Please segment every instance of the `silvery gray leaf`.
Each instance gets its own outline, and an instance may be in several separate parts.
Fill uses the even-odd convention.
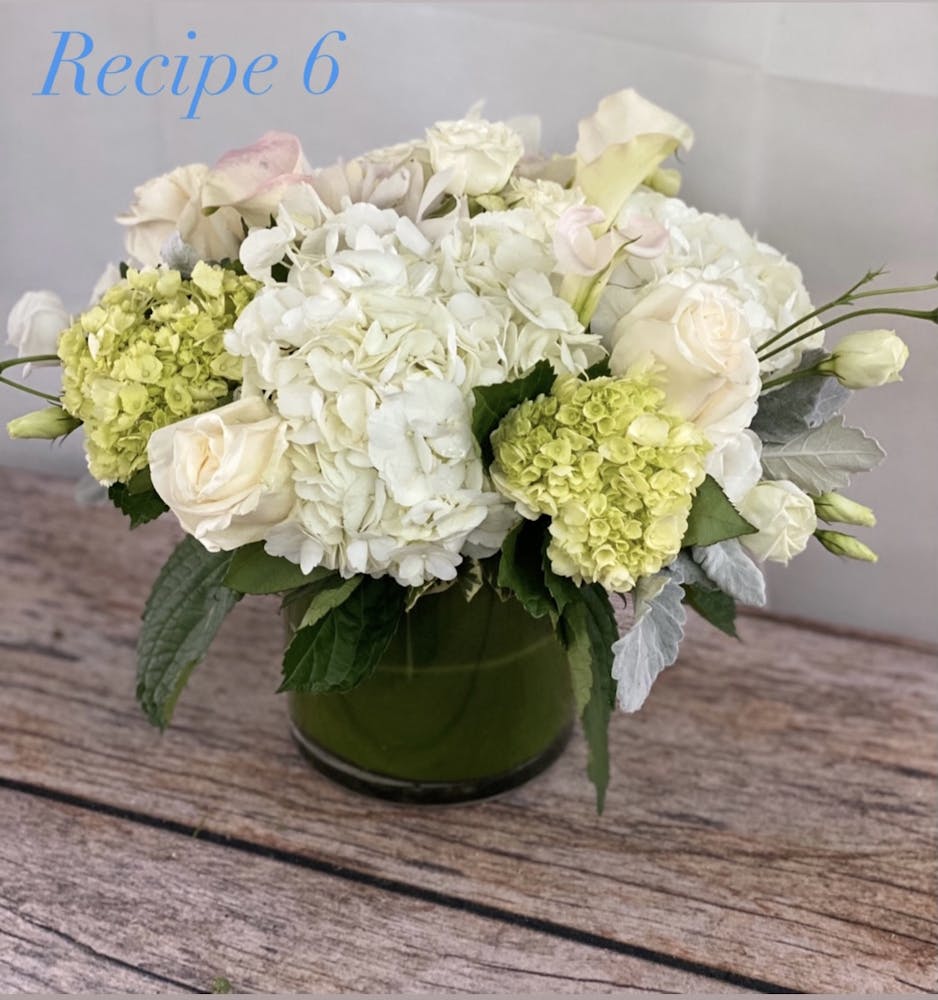
[[[844,426],[843,417],[839,416],[817,428],[808,430],[784,443],[766,443],[762,456],[762,464],[766,478],[776,480],[789,480],[811,495],[848,487],[852,474],[874,468],[886,454],[876,441],[858,429]]]
[[[89,473],[85,473],[74,484],[74,500],[80,505],[98,505],[108,502],[108,495],[107,488],[94,479]]]
[[[752,606],[764,606],[766,602],[765,580],[763,574],[748,555],[738,539],[731,539],[708,546],[692,548],[692,556],[713,583],[736,601]]]
[[[635,622],[629,631],[612,646],[614,657],[612,673],[618,683],[617,698],[620,707],[627,712],[637,711],[644,702],[657,676],[677,659],[686,616],[682,588],[675,576],[666,570],[654,576],[640,580],[634,592],[635,610]]]
[[[174,232],[165,242],[161,248],[160,255],[162,261],[170,269],[178,270],[184,279],[189,279],[195,266],[202,258],[194,248],[182,240],[179,232]]]
[[[781,443],[790,440],[808,429],[817,427],[839,414],[852,394],[834,378],[813,376],[794,380],[759,397],[759,408],[750,428],[765,442]],[[813,350],[803,354],[799,369],[812,367],[825,356],[825,351]]]

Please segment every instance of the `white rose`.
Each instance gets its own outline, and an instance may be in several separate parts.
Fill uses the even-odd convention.
[[[759,560],[770,560],[786,563],[793,557],[803,551],[817,527],[817,518],[813,500],[793,483],[786,480],[761,482],[745,496],[739,506],[740,513],[751,524],[758,529],[757,533],[740,536],[741,543]]]
[[[759,365],[751,343],[749,327],[734,297],[723,287],[700,282],[684,289],[665,281],[653,288],[614,328],[610,337],[612,374],[623,375],[634,365],[659,364],[661,368],[661,383],[669,410],[693,422],[718,446],[749,425],[756,411],[760,388]]]
[[[27,291],[15,304],[9,313],[7,326],[8,341],[16,350],[19,357],[38,355],[56,354],[59,335],[70,323],[70,317],[60,297],[51,291]],[[43,365],[57,363],[51,361],[36,363]],[[28,374],[28,365],[23,374]]]
[[[178,232],[184,242],[192,246],[203,259],[214,260],[237,257],[243,231],[241,217],[232,208],[221,208],[207,217],[202,211],[202,186],[210,169],[202,164],[191,164],[152,179],[135,189],[133,203],[127,213],[117,217],[118,223],[127,227],[125,242],[127,252],[144,266],[156,266],[161,261],[161,249],[174,232]]]
[[[229,550],[264,539],[271,528],[287,519],[294,504],[290,464],[286,458],[288,424],[270,412],[263,399],[242,399],[204,414],[199,414],[155,431],[149,439],[148,455],[153,486],[184,528],[210,551]]]
[[[455,196],[478,195],[500,191],[507,183],[524,150],[521,137],[503,123],[491,123],[482,119],[466,120],[451,122],[440,122],[427,131],[427,140],[432,166],[435,172],[451,172],[444,189]]]
[[[841,384],[851,389],[874,387],[901,380],[900,374],[909,356],[909,348],[892,330],[874,330],[854,333],[846,336],[836,345],[830,358],[819,366],[820,370],[829,372],[835,376]]]
[[[747,429],[734,436],[730,437],[719,447],[708,454],[705,469],[708,474],[720,485],[724,493],[734,504],[738,504],[760,480],[762,473],[761,457],[762,443],[755,433]]]

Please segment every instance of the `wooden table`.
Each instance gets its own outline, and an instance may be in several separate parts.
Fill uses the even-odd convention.
[[[162,737],[145,722],[134,703],[134,646],[141,607],[154,574],[179,535],[167,519],[128,534],[121,516],[107,507],[75,508],[70,482],[0,469],[0,608],[0,991],[206,991],[222,976],[239,992],[613,992],[933,992],[936,988],[936,783],[938,688],[931,650],[752,617],[743,620],[740,644],[701,624],[693,627],[681,662],[662,677],[642,714],[613,720],[614,777],[605,815],[596,817],[579,740],[545,776],[501,798],[466,807],[418,808],[386,804],[344,791],[309,769],[291,744],[277,687],[281,631],[271,602],[245,599],[234,612],[180,702],[173,727]]]

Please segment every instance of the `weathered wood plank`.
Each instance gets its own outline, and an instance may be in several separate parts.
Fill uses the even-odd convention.
[[[0,790],[0,984],[0,992],[44,989],[59,992],[131,990],[152,993],[209,989],[216,975],[228,978],[236,992],[432,992],[436,991],[606,993],[626,990],[706,991],[709,981],[637,959],[464,913],[452,914],[438,906],[185,836],[15,792]]]
[[[917,650],[841,636],[827,637],[770,621],[743,620],[743,645],[701,626],[694,628],[682,662],[664,674],[643,713],[614,720],[613,783],[604,817],[594,816],[579,743],[545,776],[507,797],[466,809],[418,809],[385,805],[344,792],[308,770],[289,743],[277,683],[280,629],[270,603],[246,600],[235,612],[182,700],[172,729],[162,739],[139,717],[133,703],[133,648],[142,600],[176,533],[163,522],[127,536],[115,511],[71,509],[67,484],[16,473],[0,496],[0,555],[7,570],[0,587],[4,618],[0,638],[0,774],[173,819],[588,932],[683,959],[813,992],[933,990],[936,986],[936,690],[933,657]]]

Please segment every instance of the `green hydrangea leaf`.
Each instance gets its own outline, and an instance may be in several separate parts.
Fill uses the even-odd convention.
[[[261,595],[281,593],[323,580],[331,575],[332,571],[319,566],[309,574],[304,574],[299,565],[283,557],[271,556],[265,551],[263,542],[257,542],[242,547],[236,550],[224,580],[225,586],[241,594],[256,594]]]
[[[682,543],[685,547],[710,545],[728,539],[756,532],[755,528],[739,514],[716,481],[708,475],[697,489],[688,518],[688,526]]]
[[[732,597],[717,589],[684,583],[684,601],[708,622],[728,635],[738,638],[735,622],[736,614],[736,604]]]
[[[554,608],[554,602],[545,580],[543,565],[544,540],[546,524],[545,518],[537,521],[522,520],[506,537],[502,547],[497,578],[497,586],[513,593],[533,618],[540,618],[549,614]]]
[[[153,488],[148,468],[133,475],[127,483],[114,483],[107,489],[108,496],[117,508],[130,518],[131,529],[154,520],[170,509]]]
[[[299,627],[304,628],[313,625],[331,611],[342,604],[354,591],[362,581],[361,575],[345,579],[334,573],[329,579],[323,581],[321,585],[316,587]]]
[[[233,556],[230,552],[209,553],[195,538],[187,536],[171,554],[155,582],[145,608],[137,651],[137,699],[150,721],[162,729],[169,723],[177,700],[194,668],[203,656],[227,614],[240,597],[222,584]]]
[[[611,371],[608,358],[604,358],[588,368],[584,374],[585,380],[590,380],[603,377],[607,377],[611,375]]]
[[[495,385],[476,387],[473,391],[475,400],[472,417],[472,431],[481,448],[483,461],[486,466],[491,463],[493,455],[489,437],[509,411],[522,402],[550,391],[556,376],[549,361],[542,360],[520,379]]]
[[[297,631],[286,651],[283,663],[283,679],[279,690],[309,693],[328,693],[348,690],[371,675],[397,629],[403,610],[406,591],[389,578],[364,577],[349,597],[314,623]]]
[[[618,628],[608,595],[601,586],[594,584],[575,588],[576,597],[564,593],[565,602],[559,625],[559,636],[566,649],[570,665],[573,691],[588,749],[587,773],[596,790],[597,812],[602,813],[609,779],[608,725],[615,700],[615,687],[612,675],[613,644],[618,638]]]

